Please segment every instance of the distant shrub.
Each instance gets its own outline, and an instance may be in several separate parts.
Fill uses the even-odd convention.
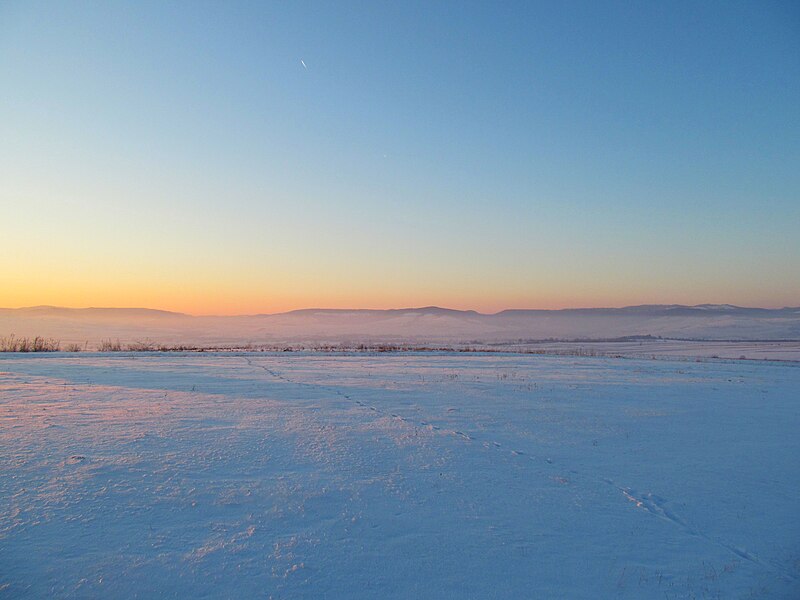
[[[13,334],[0,338],[0,352],[55,352],[60,350],[60,342],[54,339],[37,336],[32,338],[26,337],[17,337]]]
[[[100,352],[119,352],[123,351],[128,352],[194,352],[206,350],[204,348],[191,345],[170,345],[156,342],[149,340],[139,340],[129,343],[123,345],[119,340],[104,339],[98,344],[97,349]]]
[[[64,350],[67,352],[80,352],[83,348],[81,344],[75,343],[70,343],[65,346]]]
[[[127,346],[127,351],[134,352],[151,352],[157,349],[155,343],[148,341],[135,341]]]
[[[117,352],[122,351],[122,347],[119,340],[113,341],[110,339],[105,339],[107,340],[102,340],[98,346],[98,351],[103,352]]]
[[[204,349],[200,347],[189,345],[172,345],[160,344],[155,350],[162,352],[192,352],[203,351]]]

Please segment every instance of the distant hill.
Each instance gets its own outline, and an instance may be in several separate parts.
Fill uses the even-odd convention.
[[[304,309],[281,313],[234,316],[192,316],[181,313],[143,308],[71,308],[44,306],[0,310],[0,334],[53,336],[66,342],[93,342],[108,338],[130,341],[146,339],[167,343],[210,344],[215,343],[346,342],[505,342],[542,339],[609,339],[636,336],[648,336],[690,339],[738,340],[800,339],[800,307],[773,309],[740,307],[726,304],[702,304],[694,306],[674,305],[647,305],[618,308],[582,308],[555,310],[511,309],[489,314],[431,306],[382,310],[362,309]]]
[[[104,307],[72,308],[41,305],[42,306],[27,307],[14,309],[0,308],[0,315],[7,314],[28,315],[46,317],[108,317],[112,318],[141,317],[153,318],[166,317],[189,317],[187,314],[162,310],[145,308],[110,308]]]

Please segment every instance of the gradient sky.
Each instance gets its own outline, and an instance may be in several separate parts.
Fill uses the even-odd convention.
[[[305,307],[392,307],[434,304],[487,311],[513,307],[617,306],[644,303],[726,303],[767,306],[800,305],[800,6],[797,2],[487,3],[34,2],[0,2],[0,305],[145,306],[203,314],[269,312]]]

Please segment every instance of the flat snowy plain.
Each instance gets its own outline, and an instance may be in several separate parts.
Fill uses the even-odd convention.
[[[441,353],[377,354],[196,354],[0,355],[0,597],[357,598],[798,598],[800,592],[800,364],[759,361],[684,361]]]

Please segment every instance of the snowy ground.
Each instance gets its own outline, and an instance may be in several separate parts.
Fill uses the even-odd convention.
[[[629,358],[690,359],[697,358],[767,360],[800,362],[800,342],[794,341],[702,341],[656,339],[652,340],[620,341],[589,341],[518,343],[499,343],[486,346],[487,348],[517,352],[541,352],[554,354],[593,356],[619,356]]]
[[[0,355],[0,597],[351,598],[355,597],[574,598],[800,598],[800,364],[744,361],[692,362],[508,355],[418,354],[360,355],[230,354],[216,355]]]

